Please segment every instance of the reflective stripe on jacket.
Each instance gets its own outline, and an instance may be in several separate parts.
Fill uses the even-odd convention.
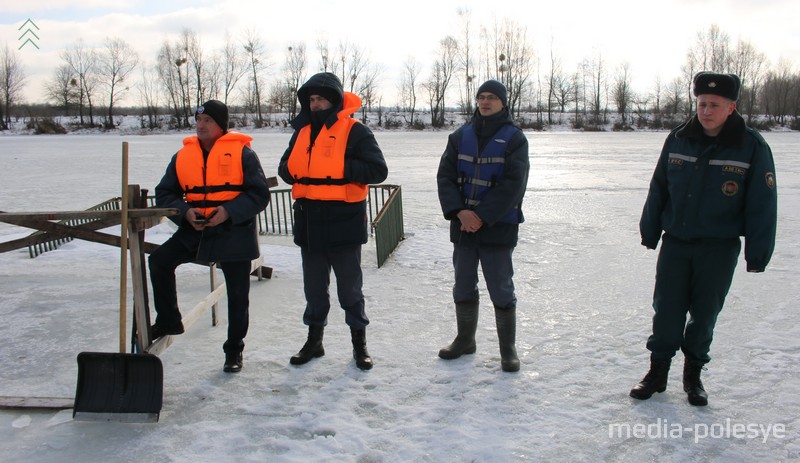
[[[511,124],[505,125],[497,132],[479,153],[478,140],[474,127],[470,124],[464,128],[459,146],[457,169],[459,177],[458,182],[461,188],[465,203],[470,209],[474,209],[503,175],[505,164],[505,156],[509,142],[518,129]],[[511,210],[498,221],[513,224],[520,223],[519,207],[516,206]]]
[[[206,217],[218,206],[238,196],[242,192],[244,177],[242,165],[242,151],[245,146],[249,146],[252,137],[236,132],[228,132],[217,140],[205,160],[203,154],[202,149],[197,136],[186,137],[183,141],[184,145],[178,153],[176,159],[176,169],[179,182],[185,194],[186,202],[193,207],[199,208]]]
[[[350,117],[357,107],[347,103],[356,95],[345,91],[344,98],[344,109],[337,114],[338,120],[330,127],[324,124],[310,149],[311,124],[304,126],[299,131],[287,163],[289,172],[295,180],[292,186],[292,195],[294,199],[305,198],[315,200],[358,202],[365,200],[368,194],[368,185],[351,182],[344,178],[345,155],[349,133],[356,120]]]

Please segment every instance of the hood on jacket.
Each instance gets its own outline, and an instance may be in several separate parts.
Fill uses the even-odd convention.
[[[327,93],[332,92],[338,96],[338,101],[334,103],[332,114],[336,115],[342,108],[352,104],[351,98],[345,98],[349,92],[344,92],[342,84],[340,80],[335,74],[328,72],[322,72],[314,75],[300,87],[297,92],[297,96],[301,109],[296,118],[291,121],[292,126],[297,129],[309,124],[311,120],[310,115],[310,97],[314,89],[325,89]],[[360,98],[358,102],[360,104]]]

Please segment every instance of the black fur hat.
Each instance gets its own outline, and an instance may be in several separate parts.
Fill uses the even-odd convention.
[[[740,78],[734,74],[723,74],[703,71],[696,74],[694,78],[694,95],[697,96],[704,94],[712,94],[724,97],[734,101],[738,101],[741,84]]]

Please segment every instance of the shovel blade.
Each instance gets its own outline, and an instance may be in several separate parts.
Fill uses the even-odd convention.
[[[78,369],[78,378],[73,413],[73,420],[84,421],[153,422],[157,423],[162,405],[163,391],[163,366],[158,356],[147,354],[82,352],[77,355]]]

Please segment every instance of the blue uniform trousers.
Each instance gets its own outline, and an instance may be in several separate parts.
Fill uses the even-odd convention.
[[[363,279],[361,264],[361,244],[333,248],[329,250],[319,251],[309,251],[307,247],[301,247],[301,251],[306,305],[303,320],[306,325],[326,326],[330,307],[329,287],[331,269],[333,269],[336,279],[338,299],[341,307],[345,312],[345,323],[353,329],[364,329],[369,323],[365,310],[365,303],[362,291]]]
[[[467,246],[454,244],[453,259],[455,282],[453,289],[453,297],[455,303],[479,301],[478,278],[478,265],[480,264],[493,305],[500,309],[509,309],[516,308],[517,302],[513,280],[514,272],[512,258],[514,247],[508,246]]]

